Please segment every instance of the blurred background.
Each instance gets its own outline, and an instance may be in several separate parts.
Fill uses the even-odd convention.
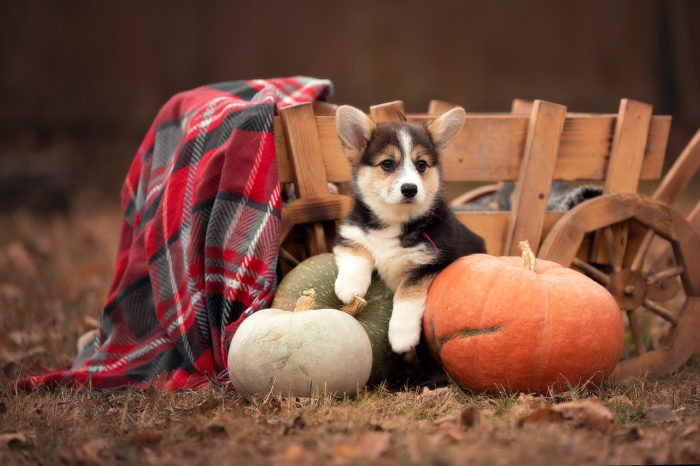
[[[700,0],[599,0],[580,2],[503,0],[472,2],[468,1],[362,0],[344,2],[269,0],[261,3],[224,0],[180,1],[0,0],[0,209],[65,209],[78,202],[105,202],[118,207],[120,186],[133,156],[159,107],[174,93],[208,83],[229,80],[285,76],[301,74],[332,79],[336,87],[331,102],[348,103],[367,109],[369,105],[402,98],[409,112],[424,112],[431,97],[455,102],[474,112],[509,111],[512,98],[544,99],[566,105],[570,111],[616,113],[620,99],[626,97],[654,104],[654,113],[674,116],[666,160],[669,165],[700,125]]]

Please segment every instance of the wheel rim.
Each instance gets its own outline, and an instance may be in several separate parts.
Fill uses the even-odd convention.
[[[686,362],[699,345],[700,335],[700,262],[697,258],[700,253],[700,238],[681,214],[665,204],[633,194],[615,194],[601,196],[581,204],[566,214],[549,233],[540,250],[540,257],[576,268],[605,286],[611,292],[626,315],[629,331],[637,354],[620,362],[609,379],[617,380],[645,374],[662,375],[672,372]],[[614,232],[632,221],[640,223],[648,230],[629,264],[623,264]],[[605,269],[576,257],[585,235],[599,230],[600,246],[605,248],[610,265]],[[668,323],[668,329],[655,348],[648,349],[643,337],[643,325],[639,318],[648,312]],[[675,264],[648,264],[647,255],[656,236],[671,244]]]

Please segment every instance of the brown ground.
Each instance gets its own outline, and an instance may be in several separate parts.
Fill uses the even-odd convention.
[[[412,385],[401,390],[372,389],[353,399],[259,397],[250,399],[216,388],[182,392],[128,391],[106,394],[66,390],[11,394],[7,382],[20,375],[30,360],[51,368],[69,364],[75,354],[75,341],[81,333],[93,326],[109,287],[119,229],[119,213],[116,205],[103,209],[78,206],[67,213],[41,216],[20,212],[0,216],[0,464],[117,463],[215,464],[219,463],[404,464],[503,464],[700,463],[700,358],[698,354],[675,375],[662,379],[640,379],[624,384],[543,396],[501,394],[494,396],[474,395],[452,386],[426,388]]]

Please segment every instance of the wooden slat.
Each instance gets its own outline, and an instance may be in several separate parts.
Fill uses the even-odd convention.
[[[532,110],[533,102],[529,100],[519,99],[515,98],[512,102],[511,107],[511,113],[515,115],[525,115],[529,116]]]
[[[288,152],[293,157],[290,157],[291,167],[294,175],[295,187],[299,197],[316,196],[328,193],[327,177],[324,168],[322,151],[312,106],[311,104],[303,104],[285,108],[280,111]]]
[[[370,116],[375,122],[390,121],[405,121],[406,119],[404,105],[404,104],[401,100],[375,105],[370,107]]]
[[[636,193],[641,175],[644,154],[648,138],[648,134],[652,113],[652,105],[627,99],[622,99],[619,108],[618,117],[616,121],[610,157],[605,178],[604,193],[608,194],[625,193]],[[621,262],[626,252],[628,238],[629,226],[625,224],[614,227],[612,241],[607,243],[617,246],[614,251],[618,257],[609,257],[612,252],[610,247],[603,247],[600,233],[595,233],[591,253],[591,262],[604,264]]]
[[[483,115],[467,114],[464,127],[446,151],[443,162],[446,181],[470,181],[493,182],[518,179],[520,157],[524,148],[528,118],[509,114]],[[616,119],[616,115],[567,115],[561,139],[554,174],[554,179],[567,180],[602,180],[605,176]],[[316,121],[329,182],[342,182],[350,180],[350,166],[343,154],[336,132],[334,116],[318,116]],[[660,179],[671,121],[671,116],[654,116],[651,121],[641,173],[641,179]],[[280,182],[293,181],[290,165],[281,162],[288,158],[283,134],[277,130],[275,136]]]
[[[279,183],[286,183],[294,181],[292,170],[291,166],[282,122],[280,117],[275,117],[273,122],[275,146],[278,169]]]
[[[316,222],[322,222],[344,218],[350,211],[352,207],[352,198],[339,194],[329,194],[299,198],[289,203],[284,207],[284,211],[289,217],[294,224],[300,224]]]
[[[450,102],[439,100],[434,99],[429,102],[428,110],[428,114],[432,116],[437,116],[441,115],[454,108],[459,107],[459,105]]]
[[[458,220],[484,239],[486,243],[486,248],[488,253],[496,256],[503,255],[503,248],[508,226],[509,212],[504,211],[486,212],[458,212],[455,213]],[[567,212],[559,211],[547,211],[544,216],[543,229],[544,237],[564,215]]]
[[[648,134],[652,112],[652,105],[627,99],[622,99],[619,110],[609,162],[605,179],[604,190],[605,194],[624,193],[632,193],[637,192],[638,184],[641,175],[643,160],[648,138]]]
[[[316,120],[318,133],[321,143],[324,156],[324,161],[328,181],[333,182],[347,182],[351,180],[351,167],[343,152],[341,144],[337,135],[335,117],[318,117]]]
[[[335,104],[323,101],[314,101],[312,105],[315,115],[320,116],[335,116],[336,111],[339,106]]]
[[[566,107],[558,104],[536,100],[532,107],[529,126],[519,175],[512,201],[512,209],[504,245],[504,255],[519,254],[518,246],[521,241],[527,240],[536,254],[541,237],[545,212],[549,196],[560,139],[566,114]]]

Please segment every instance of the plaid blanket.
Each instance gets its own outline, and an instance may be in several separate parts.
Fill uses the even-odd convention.
[[[71,369],[32,376],[14,382],[15,388],[27,390],[42,385],[107,388],[156,385],[172,389],[194,387],[210,381],[227,381],[227,353],[231,337],[245,317],[269,304],[275,288],[281,205],[273,131],[273,117],[277,108],[324,98],[332,91],[331,81],[302,77],[280,79],[227,82],[201,87],[175,95],[162,107],[135,156],[122,189],[123,219],[114,278],[107,301],[101,313],[99,334],[83,349]]]

